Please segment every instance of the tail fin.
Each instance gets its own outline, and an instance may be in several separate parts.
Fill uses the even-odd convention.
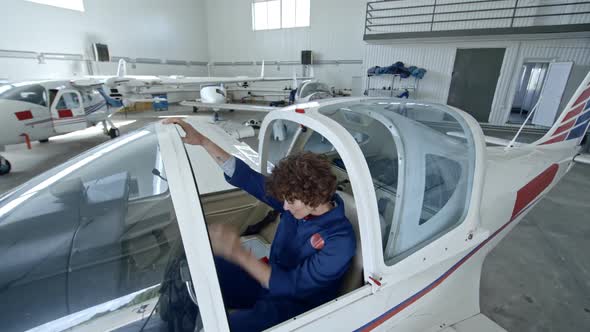
[[[540,145],[552,144],[565,141],[570,141],[576,145],[580,144],[588,128],[590,121],[590,72],[589,72],[553,126],[547,133],[547,134],[533,144]]]
[[[118,65],[117,73],[117,77],[123,77],[127,76],[126,67],[126,62],[124,59],[120,59]]]

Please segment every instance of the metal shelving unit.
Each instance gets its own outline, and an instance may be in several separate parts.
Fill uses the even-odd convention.
[[[383,96],[395,97],[406,90],[412,95],[416,95],[419,85],[420,79],[413,76],[403,78],[398,74],[382,74],[378,75],[368,75],[366,81],[366,87],[363,95],[372,97]]]

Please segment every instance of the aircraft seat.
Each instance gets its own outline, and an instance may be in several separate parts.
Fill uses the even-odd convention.
[[[353,196],[347,193],[338,190],[337,193],[342,199],[344,203],[345,214],[351,223],[355,233],[356,242],[357,246],[355,255],[352,259],[351,264],[343,279],[341,289],[339,295],[343,295],[356,289],[362,286],[363,282],[363,266],[361,245],[359,225],[355,202]]]

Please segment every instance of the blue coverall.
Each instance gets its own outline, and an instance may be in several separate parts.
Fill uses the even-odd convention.
[[[333,200],[336,206],[328,212],[309,220],[298,220],[288,211],[284,211],[282,202],[268,195],[265,190],[265,178],[242,161],[236,158],[235,171],[231,177],[226,175],[226,180],[231,184],[244,190],[275,209],[281,212],[281,218],[271,247],[269,261],[271,273],[268,289],[264,288],[246,272],[238,266],[216,257],[216,267],[225,304],[228,308],[239,309],[229,314],[229,323],[232,331],[260,331],[275,325],[335,298],[341,286],[342,277],[348,269],[356,248],[355,234],[351,225],[344,213],[344,203],[338,195],[334,195]]]

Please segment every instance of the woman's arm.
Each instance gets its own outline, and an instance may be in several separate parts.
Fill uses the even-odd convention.
[[[194,127],[184,121],[180,118],[169,118],[163,121],[164,124],[178,124],[184,131],[186,135],[182,139],[183,143],[194,145],[201,145],[210,155],[216,162],[220,166],[232,156],[224,150],[205,136],[197,131]]]
[[[265,179],[263,175],[253,170],[241,160],[236,159],[233,169],[233,174],[226,174],[226,180],[231,184],[244,190],[276,210],[283,211],[283,204],[276,199],[267,195],[265,188]],[[177,124],[185,131],[186,135],[182,139],[183,143],[194,145],[199,145],[203,147],[215,161],[217,164],[223,168],[224,163],[229,160],[232,156],[208,138],[199,132],[189,124],[179,118],[169,118],[163,121],[164,124]]]

